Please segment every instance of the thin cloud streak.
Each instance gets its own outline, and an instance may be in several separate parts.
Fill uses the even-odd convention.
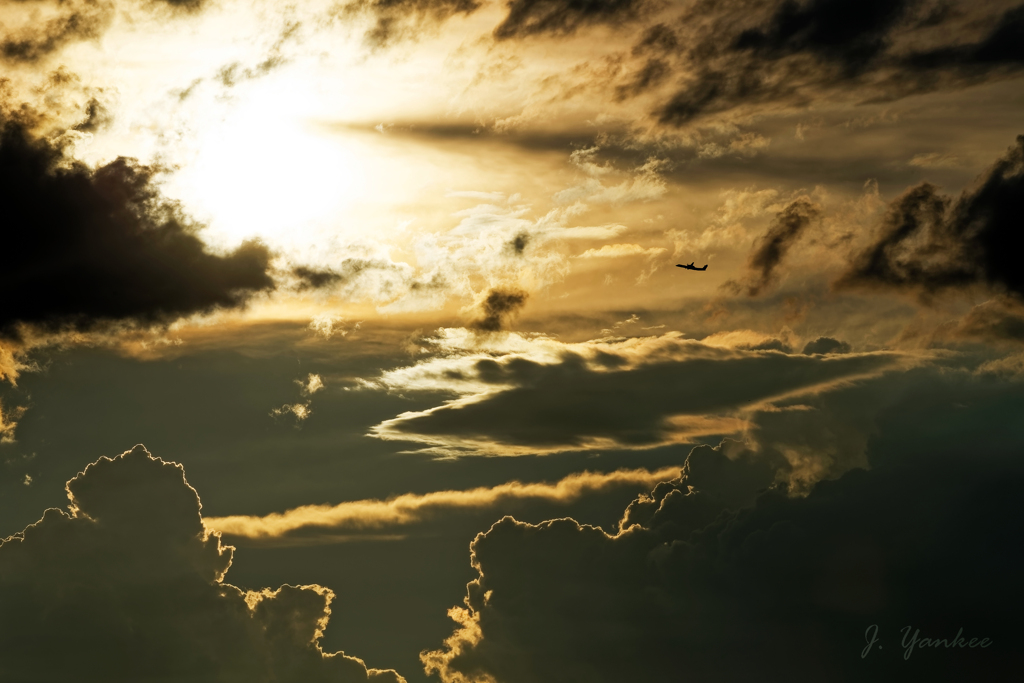
[[[340,531],[357,532],[379,531],[418,524],[442,514],[491,508],[513,501],[533,500],[568,504],[588,495],[623,486],[647,488],[679,476],[679,467],[668,467],[652,471],[644,469],[619,470],[606,474],[586,471],[566,477],[553,484],[509,482],[495,487],[483,487],[462,491],[450,490],[419,494],[405,494],[386,500],[372,499],[346,502],[336,505],[309,505],[261,517],[242,515],[203,518],[207,528],[232,537],[271,542],[287,539],[288,535],[301,530],[315,529],[325,531],[325,542],[334,542],[331,535]],[[368,538],[393,538],[374,534]]]

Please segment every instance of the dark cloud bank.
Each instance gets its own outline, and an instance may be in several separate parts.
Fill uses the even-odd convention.
[[[488,359],[477,361],[472,369],[472,379],[508,388],[464,404],[447,404],[428,411],[405,414],[374,428],[390,438],[421,440],[480,441],[533,448],[579,449],[598,439],[625,447],[651,447],[669,440],[680,427],[671,420],[678,416],[717,419],[748,406],[788,393],[814,392],[829,384],[855,377],[877,375],[899,364],[898,356],[887,354],[816,358],[772,352],[737,352],[704,348],[692,358],[654,362],[629,370],[616,371],[626,360],[615,353],[606,353],[593,364],[573,353],[565,353],[558,364],[545,364],[518,357],[504,362]],[[722,425],[720,434],[735,432],[736,424]]]
[[[834,290],[861,288],[917,293],[926,299],[941,293],[980,287],[1005,297],[1006,304],[1024,303],[1024,274],[1018,254],[1024,209],[1024,135],[1020,135],[1006,153],[956,198],[942,193],[938,187],[927,181],[905,190],[902,195],[890,203],[885,219],[877,226],[867,245],[850,255],[846,269],[831,283]],[[808,228],[821,216],[821,208],[802,197],[783,208],[753,246],[744,278],[725,282],[722,289],[756,298],[777,282],[788,252],[807,232]]]
[[[231,564],[233,548],[222,545],[218,533],[207,533],[202,523],[198,495],[185,481],[182,466],[151,457],[141,445],[115,458],[100,458],[68,483],[69,509],[48,509],[41,520],[0,543],[0,681],[290,681],[295,683],[376,681],[397,683],[404,680],[393,671],[367,669],[361,659],[320,650],[319,640],[329,618],[333,592],[320,586],[283,586],[277,590],[245,591],[222,581]]]
[[[905,457],[868,471],[854,470],[836,481],[822,482],[805,498],[791,498],[771,486],[769,463],[727,442],[720,450],[702,446],[691,452],[681,479],[664,483],[628,507],[616,535],[565,518],[530,525],[505,517],[472,543],[472,561],[480,576],[468,586],[467,606],[450,612],[460,627],[441,649],[421,655],[426,667],[448,682],[497,680],[503,683],[573,681],[904,681],[910,676],[935,680],[1002,679],[1019,666],[1020,608],[1024,594],[1018,577],[1024,568],[1024,519],[1016,511],[1015,493],[1024,482],[1024,469],[1018,458],[981,451],[965,456]],[[865,652],[874,624],[878,641]]]
[[[980,285],[1018,297],[1024,297],[1024,270],[1020,267],[1019,248],[1024,212],[1024,136],[1018,136],[1016,142],[1002,158],[956,199],[943,194],[932,184],[924,183],[909,189],[891,205],[885,221],[872,244],[855,256],[850,268],[836,283],[836,287],[867,286],[932,294],[942,291]]]
[[[566,38],[600,25],[629,32],[647,24],[630,52],[610,56],[625,67],[611,75],[614,97],[619,100],[657,91],[653,117],[666,126],[685,126],[713,115],[750,106],[804,106],[816,100],[846,94],[862,101],[888,101],[919,93],[967,87],[974,84],[1018,75],[1024,65],[1024,6],[1017,2],[974,3],[967,0],[769,0],[708,0],[681,4],[679,9],[646,0],[508,0],[506,14],[491,33],[496,41],[524,41],[535,37]],[[339,9],[339,17],[367,14],[376,19],[366,38],[377,47],[418,34],[454,16],[474,14],[482,5],[474,0],[358,0]]]
[[[926,0],[871,1],[827,0],[761,2],[734,0],[727,2],[700,2],[683,11],[677,22],[652,27],[638,45],[653,64],[659,61],[680,76],[681,86],[658,111],[660,122],[680,126],[707,115],[743,106],[776,103],[802,105],[829,92],[850,91],[865,99],[888,100],[922,92],[961,87],[1018,73],[1024,64],[1024,6],[1007,3],[933,2]]]
[[[0,338],[19,338],[21,324],[52,332],[68,329],[87,330],[112,321],[147,325],[168,322],[187,315],[243,306],[253,294],[275,288],[269,272],[270,252],[258,242],[247,242],[230,254],[220,255],[210,252],[199,236],[199,227],[174,204],[161,196],[154,182],[155,170],[123,157],[95,170],[65,159],[60,149],[46,141],[32,138],[18,121],[0,122],[0,192],[4,213],[4,266],[0,271],[0,290],[8,293],[0,310]]]

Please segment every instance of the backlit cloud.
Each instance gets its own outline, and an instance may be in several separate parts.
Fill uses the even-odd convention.
[[[665,468],[658,470],[620,470],[606,474],[585,472],[567,477],[553,484],[512,482],[498,486],[461,491],[440,491],[424,494],[405,494],[385,500],[367,500],[346,502],[335,505],[310,505],[264,516],[235,516],[206,518],[204,522],[207,527],[238,541],[287,544],[291,540],[315,542],[318,536],[329,542],[340,535],[355,537],[399,531],[405,527],[468,510],[481,511],[490,509],[497,510],[513,501],[543,501],[565,504],[608,489],[634,487],[647,488],[678,475],[678,468]]]
[[[115,458],[100,458],[68,483],[69,510],[49,509],[38,522],[0,543],[0,674],[7,680],[63,680],[85,676],[111,681],[201,680],[304,681],[405,681],[393,671],[367,669],[359,658],[321,651],[319,642],[331,614],[332,591],[316,585],[245,591],[224,582],[234,551],[203,525],[197,493],[185,482],[182,466],[152,457],[141,445]],[[62,654],[57,657],[45,654],[55,648]]]

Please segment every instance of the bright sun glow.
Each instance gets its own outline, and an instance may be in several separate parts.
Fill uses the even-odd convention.
[[[365,179],[356,146],[348,145],[337,136],[325,135],[309,123],[312,108],[296,89],[277,82],[277,87],[262,87],[232,109],[228,115],[207,128],[199,138],[197,150],[191,162],[182,168],[174,183],[176,192],[194,213],[210,223],[204,239],[224,247],[235,245],[247,238],[259,237],[270,245],[283,248],[309,246],[316,235],[343,220],[340,210],[363,195]]]

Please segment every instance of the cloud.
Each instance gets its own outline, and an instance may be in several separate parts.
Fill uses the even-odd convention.
[[[299,31],[301,23],[290,19],[285,24],[276,40],[267,50],[266,54],[259,62],[252,66],[243,68],[241,62],[234,62],[219,69],[216,78],[224,87],[233,87],[241,82],[259,79],[284,65],[289,61],[282,49],[290,42],[300,42],[302,37]],[[179,95],[180,100],[188,97],[192,88],[198,83],[194,83]]]
[[[959,159],[955,155],[935,153],[915,154],[907,163],[911,166],[928,169],[948,169],[959,168],[961,164]]]
[[[0,543],[0,676],[5,680],[60,680],[83,679],[111,681],[217,680],[278,681],[403,681],[395,672],[369,669],[356,657],[321,651],[319,640],[331,614],[332,591],[316,585],[244,591],[223,581],[232,561],[233,548],[222,544],[219,535],[204,528],[197,493],[185,481],[182,466],[152,457],[141,445],[115,458],[100,458],[68,483],[69,510],[48,509],[39,521]]]
[[[15,441],[14,434],[18,421],[24,414],[28,408],[21,406],[10,409],[5,409],[2,402],[0,402],[0,444],[5,443],[12,443]]]
[[[206,518],[205,525],[237,541],[268,543],[286,543],[293,539],[315,542],[319,537],[330,543],[341,533],[356,537],[383,532],[390,532],[462,511],[479,511],[492,510],[520,501],[543,501],[566,505],[586,496],[615,488],[640,486],[649,488],[678,474],[679,468],[665,468],[657,470],[619,470],[609,473],[584,472],[568,476],[553,484],[511,482],[496,486],[460,491],[449,490],[420,494],[406,494],[383,500],[365,500],[346,502],[335,505],[310,505],[264,516],[237,516]]]
[[[588,176],[582,183],[558,192],[553,197],[559,204],[569,204],[577,202],[620,204],[651,201],[664,195],[667,190],[666,183],[661,173],[671,166],[668,160],[654,157],[648,158],[642,165],[632,169],[632,176],[615,185],[606,185],[599,179],[619,173],[610,164],[600,165],[596,159],[599,148],[595,146],[574,151],[570,156],[573,163]]]
[[[311,415],[312,395],[326,387],[318,374],[310,373],[305,381],[300,379],[293,382],[300,387],[300,394],[306,398],[305,402],[299,402],[292,404],[286,404],[272,409],[269,414],[274,418],[278,418],[290,415],[295,419],[297,427]]]
[[[494,36],[499,40],[542,34],[569,35],[586,26],[603,24],[615,27],[637,20],[648,10],[650,4],[643,0],[592,0],[588,2],[569,0],[509,0],[507,17],[494,29]]]
[[[903,461],[819,484],[807,497],[791,497],[771,488],[771,471],[762,460],[723,447],[694,449],[681,479],[662,484],[630,506],[614,536],[567,518],[527,525],[507,516],[473,541],[470,558],[479,576],[468,585],[465,605],[448,611],[459,626],[440,649],[420,654],[426,670],[447,682],[573,680],[609,683],[632,679],[673,680],[683,671],[693,680],[905,680],[908,674],[942,679],[982,677],[994,667],[1008,667],[1017,655],[1011,646],[1020,633],[1016,612],[1022,598],[1017,577],[1024,566],[1019,541],[1024,530],[1012,511],[1024,472],[1018,457],[911,454]],[[908,625],[923,638],[989,638],[987,649],[909,647],[910,639],[899,631]],[[875,624],[880,641],[868,650],[865,632]]]
[[[347,257],[335,268],[317,268],[301,265],[293,268],[292,273],[298,280],[297,290],[302,291],[317,289],[342,289],[346,291],[355,291],[367,285],[369,281],[382,279],[395,282],[395,286],[410,277],[409,267],[402,264],[397,264],[380,255],[368,254]]]
[[[639,245],[635,244],[612,244],[610,245],[604,245],[599,249],[589,249],[575,257],[578,258],[616,258],[637,255],[655,256],[665,252],[665,248],[652,247],[646,249]]]
[[[1019,298],[1010,296],[1000,296],[984,302],[975,306],[958,320],[949,322],[938,329],[935,335],[940,341],[950,338],[965,340],[980,340],[991,344],[1010,343],[1024,343],[1024,303]]]
[[[112,122],[112,115],[105,105],[95,97],[91,97],[86,104],[85,119],[74,126],[73,130],[89,133],[93,133],[106,127]]]
[[[282,417],[291,414],[298,422],[302,422],[310,416],[312,412],[310,408],[311,402],[307,401],[306,403],[286,404],[271,410],[270,415],[274,417]]]
[[[349,329],[343,328],[344,319],[338,316],[326,313],[320,315],[314,316],[309,324],[308,328],[324,338],[329,340],[334,336],[344,337],[348,335],[350,331],[359,330],[362,321],[356,323]]]
[[[51,3],[23,3],[26,11],[35,10],[34,14],[26,17],[25,25],[13,30],[6,28],[5,35],[0,42],[0,54],[5,60],[13,62],[37,62],[54,53],[71,43],[98,38],[110,27],[115,14],[115,3],[107,0],[72,0],[68,2],[54,3],[55,7],[47,7],[41,14],[39,4],[47,5]]]
[[[370,16],[374,25],[363,35],[367,44],[376,48],[382,48],[404,39],[415,39],[423,33],[457,15],[470,15],[482,5],[475,0],[355,0],[344,4],[337,4],[333,13],[335,17],[349,21],[361,16]]]
[[[655,110],[660,123],[682,127],[712,115],[755,107],[804,106],[826,97],[847,96],[861,100],[890,100],[939,89],[957,89],[983,81],[1015,76],[1024,64],[1024,52],[1015,38],[1024,26],[1024,9],[1000,4],[982,6],[964,1],[943,3],[914,0],[863,3],[850,0],[776,0],[767,3],[733,0],[726,2],[698,2],[682,10],[673,21],[651,26],[634,48],[633,56],[645,65],[631,73],[616,91],[619,97],[634,96],[656,89],[667,83],[680,84]]]
[[[483,316],[472,324],[472,328],[486,332],[496,332],[506,328],[512,317],[525,305],[528,295],[525,291],[508,289],[491,289],[481,304]]]
[[[793,244],[804,232],[809,225],[821,215],[821,208],[804,196],[793,201],[780,211],[764,235],[759,238],[748,260],[747,268],[749,273],[744,282],[729,281],[722,286],[737,292],[745,290],[748,296],[757,296],[777,279],[776,270]]]
[[[823,336],[806,343],[802,351],[804,355],[825,354],[836,354],[849,353],[851,349],[849,344],[833,338]]]
[[[161,197],[154,180],[157,170],[122,157],[94,171],[63,158],[60,150],[45,141],[31,139],[19,123],[7,120],[0,129],[0,175],[7,225],[4,244],[6,263],[0,274],[0,289],[20,294],[7,300],[0,313],[0,337],[20,339],[22,324],[50,332],[91,329],[104,323],[119,322],[146,325],[167,323],[184,316],[243,306],[255,293],[275,289],[269,272],[270,252],[258,242],[246,242],[233,252],[221,256],[209,251],[199,236],[199,228],[173,203]]]
[[[530,242],[531,238],[530,234],[525,231],[519,231],[507,244],[507,249],[517,256],[522,256],[525,252],[526,248]]]
[[[309,396],[324,388],[325,386],[318,374],[310,373],[306,381],[296,380],[294,381],[300,386],[302,395]]]
[[[375,426],[370,433],[383,439],[413,441],[429,445],[432,451],[449,455],[470,454],[511,455],[579,450],[649,448],[674,443],[692,442],[696,437],[740,433],[748,427],[744,412],[786,396],[822,393],[854,380],[874,377],[913,361],[890,353],[817,356],[790,355],[774,350],[747,350],[722,348],[669,335],[654,337],[568,345],[546,340],[523,344],[522,349],[500,353],[490,350],[426,360],[415,366],[390,371],[379,380],[387,389],[405,391],[425,390],[454,392],[460,397],[424,411],[405,413]],[[783,348],[777,343],[759,348]]]
[[[888,214],[872,244],[855,256],[848,270],[835,283],[835,288],[866,287],[911,291],[928,295],[982,284],[998,292],[1024,296],[1024,276],[1015,255],[1020,218],[1024,210],[1024,136],[1018,136],[1016,144],[956,200],[942,193],[932,184],[924,183],[909,189],[890,205]]]
[[[5,26],[4,36],[0,41],[0,59],[17,63],[39,63],[74,43],[101,38],[113,24],[117,11],[124,11],[126,3],[119,3],[115,0],[59,0],[52,2],[47,0],[5,3],[5,20],[10,23]],[[206,0],[146,0],[140,6],[152,12],[164,7],[176,11],[193,12],[201,8]]]

